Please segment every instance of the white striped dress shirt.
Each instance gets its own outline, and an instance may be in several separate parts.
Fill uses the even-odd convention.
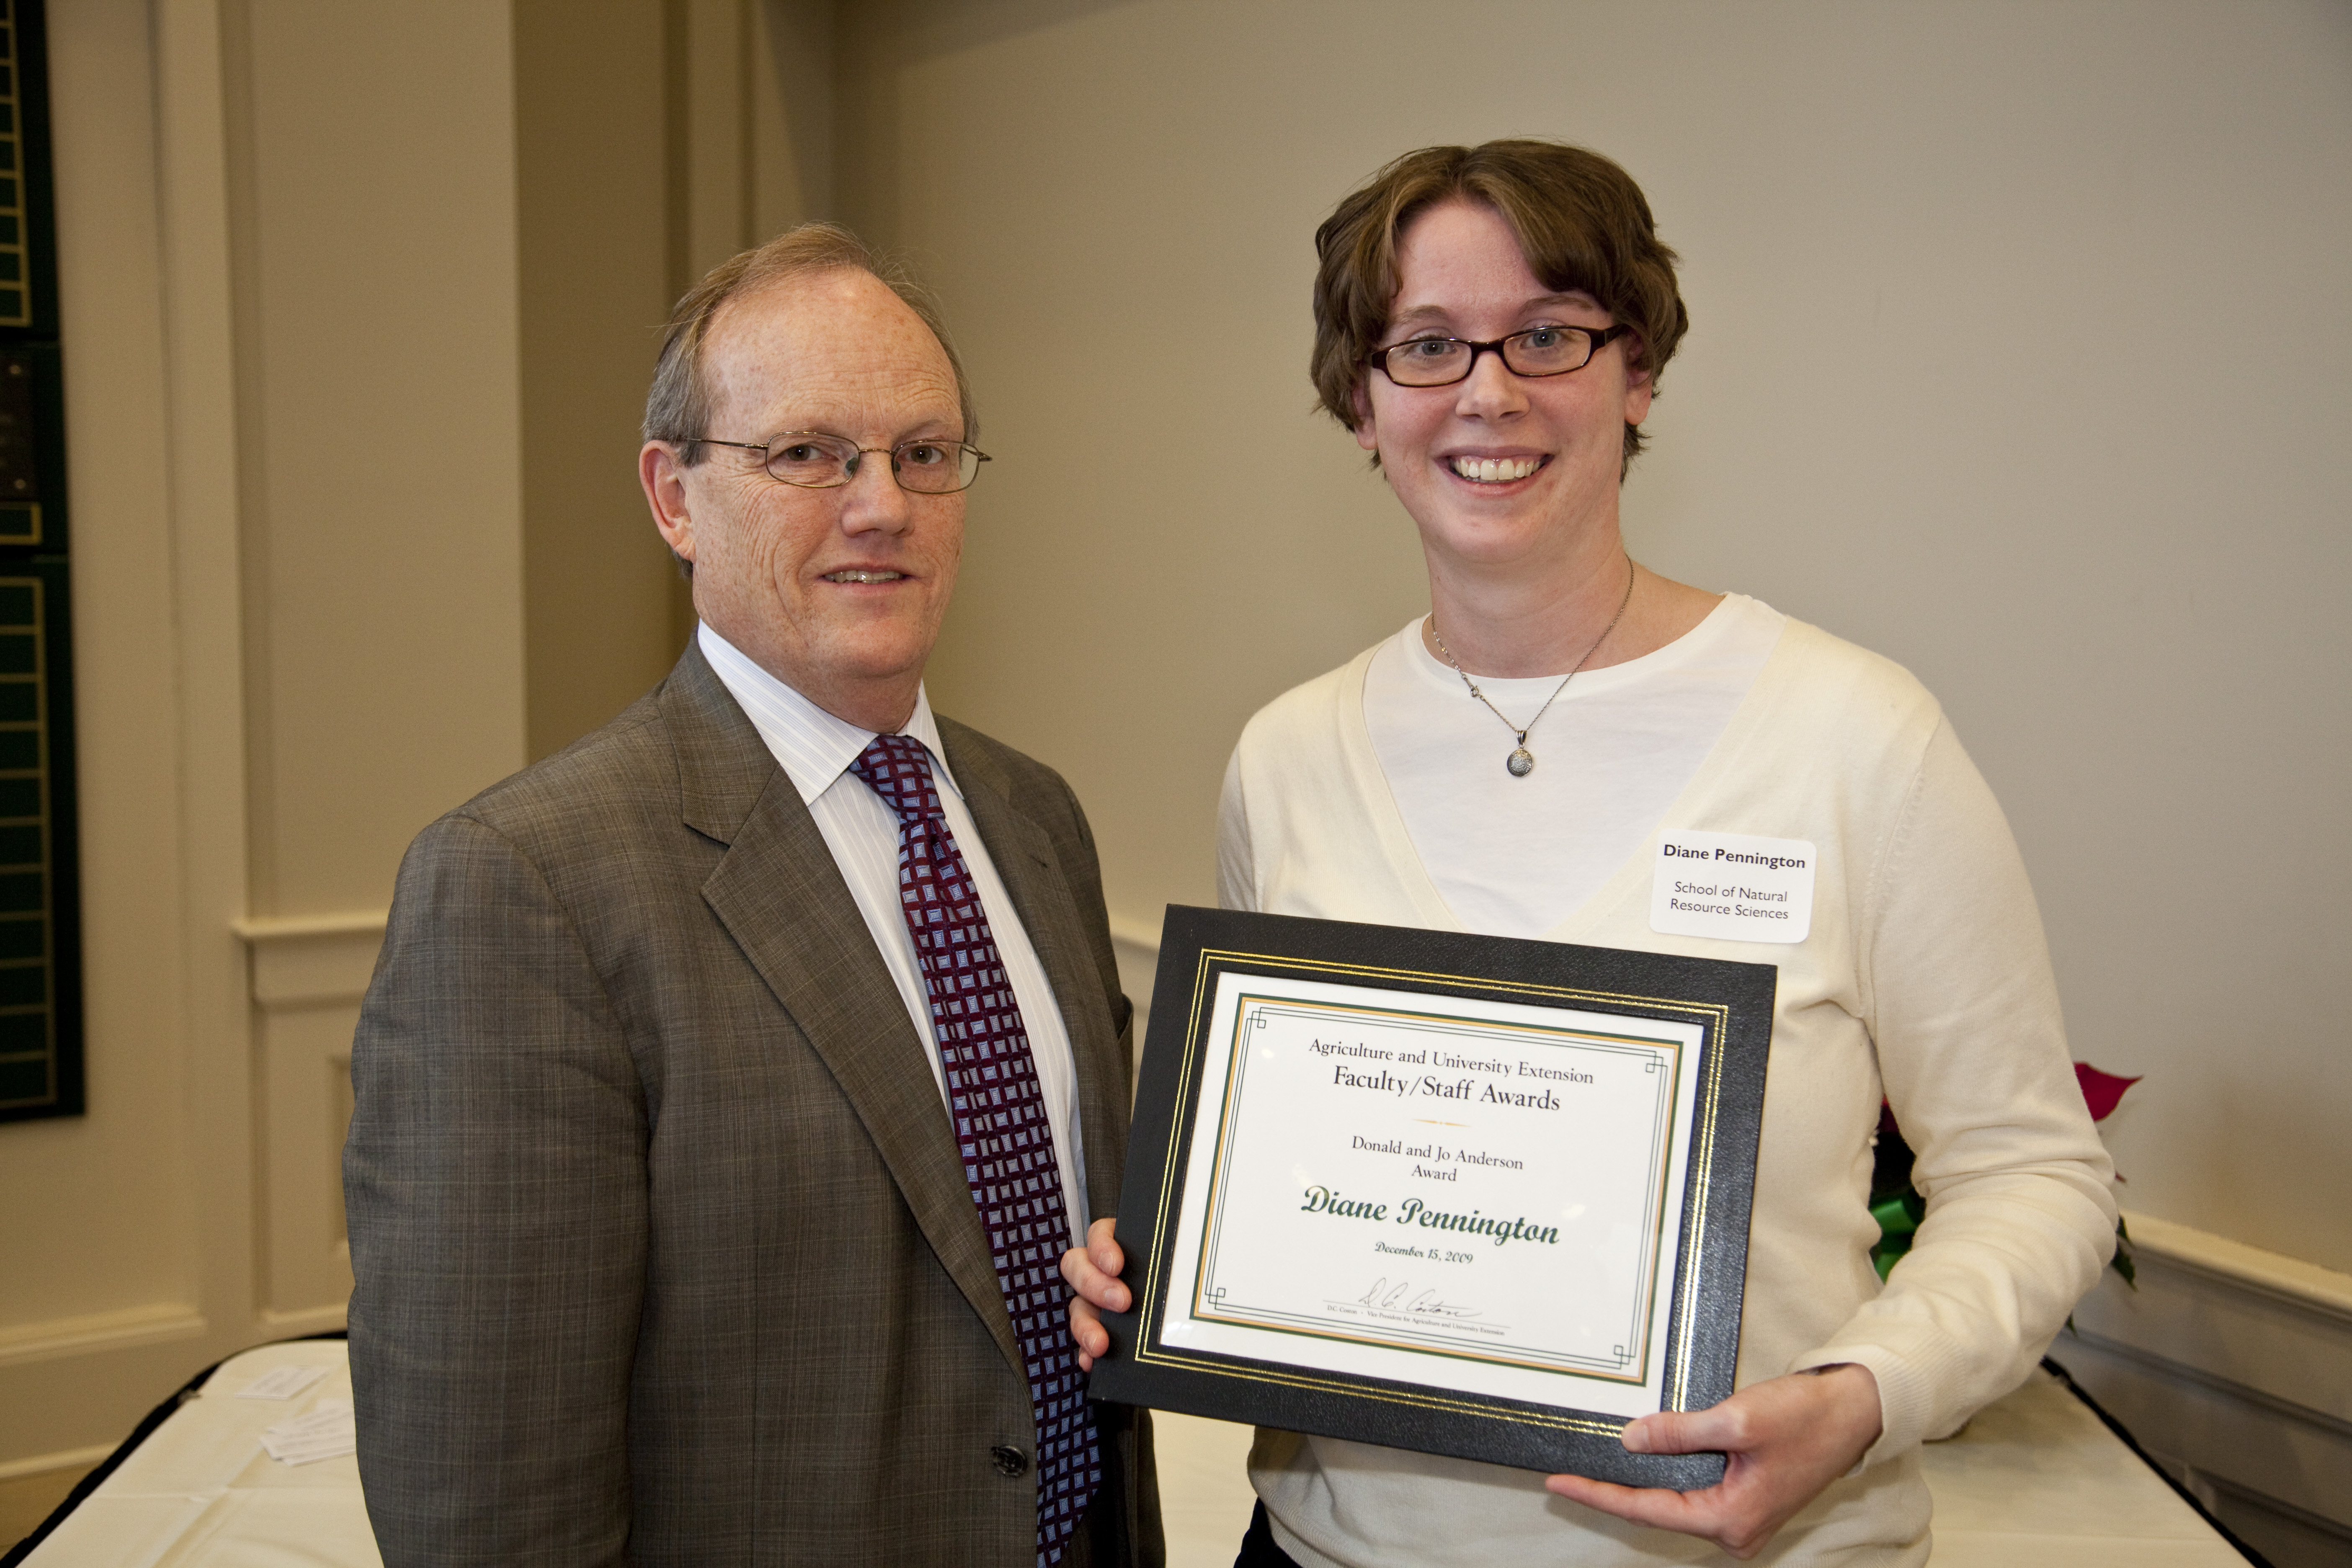
[[[901,909],[898,865],[899,826],[897,814],[848,769],[877,733],[835,716],[765,670],[706,625],[698,629],[699,647],[713,669],[753,724],[805,804],[838,867],[922,1041],[944,1104],[946,1089],[925,984]],[[1088,1224],[1073,1058],[1066,1027],[1049,983],[955,782],[926,695],[919,688],[914,711],[902,731],[929,750],[947,823],[979,889],[991,931],[1018,1003],[1050,1125],[1076,1246]]]

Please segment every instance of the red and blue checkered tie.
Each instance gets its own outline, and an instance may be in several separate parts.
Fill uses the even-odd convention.
[[[900,822],[899,878],[902,907],[926,985],[955,1134],[1031,1386],[1035,1425],[1039,1563],[1055,1564],[1102,1479],[1099,1442],[1066,1326],[1067,1294],[1057,1264],[1072,1236],[1050,1128],[1023,1020],[975,885],[943,816],[928,752],[920,742],[906,735],[877,735],[850,767],[898,815]]]

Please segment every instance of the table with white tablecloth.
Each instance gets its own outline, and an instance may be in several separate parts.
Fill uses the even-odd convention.
[[[103,1479],[25,1560],[24,1568],[380,1568],[381,1561],[362,1503],[356,1458],[349,1455],[291,1466],[270,1458],[260,1443],[265,1430],[352,1396],[346,1346],[341,1340],[304,1340],[262,1346],[226,1360]],[[236,1394],[278,1367],[322,1367],[325,1375],[288,1401],[243,1399]]]
[[[320,1339],[267,1345],[227,1360],[129,1452],[22,1562],[31,1568],[381,1568],[352,1456],[289,1466],[264,1451],[263,1434],[352,1397],[344,1342]],[[2025,1386],[1979,1414],[1956,1439],[1928,1446],[1926,1468],[1935,1499],[1935,1564],[1948,1568],[2237,1568],[2246,1560],[2084,1402],[2048,1372],[2037,1372]],[[1254,1500],[1243,1470],[1248,1428],[1184,1416],[1159,1416],[1160,1483],[1168,1523],[1169,1568],[1223,1568],[1231,1563]],[[324,1375],[287,1401],[236,1397],[279,1367],[322,1368]]]

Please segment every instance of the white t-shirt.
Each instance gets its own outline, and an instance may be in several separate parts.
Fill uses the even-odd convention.
[[[1511,726],[1471,696],[1461,676],[1427,650],[1418,617],[1377,650],[1364,679],[1364,718],[1382,772],[1429,877],[1465,928],[1487,934],[1532,939],[1549,931],[1585,903],[1643,843],[1712,751],[1773,649],[1787,618],[1756,599],[1732,593],[1685,636],[1640,658],[1576,675],[1528,733],[1527,747],[1538,761],[1531,773],[1515,778],[1504,764],[1517,744],[1512,729],[1533,719],[1562,678],[1474,679]]]

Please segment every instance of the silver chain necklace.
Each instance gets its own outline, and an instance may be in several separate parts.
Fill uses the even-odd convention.
[[[1513,777],[1525,777],[1534,770],[1537,761],[1526,744],[1528,734],[1621,621],[1630,602],[1636,578],[1629,557],[1628,584],[1617,611],[1609,625],[1524,727],[1516,724],[1493,703],[1454,658],[1431,618],[1431,636],[1442,657],[1462,679],[1471,695],[1514,731],[1517,745],[1506,760],[1507,769]]]

